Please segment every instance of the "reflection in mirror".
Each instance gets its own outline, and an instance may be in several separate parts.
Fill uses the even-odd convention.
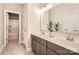
[[[41,30],[42,31],[48,31],[47,26],[47,25],[49,21],[49,12],[47,11],[43,13],[42,12],[40,19],[41,28],[40,26]]]
[[[55,22],[59,21],[60,23],[60,25],[61,23],[63,27],[59,30],[59,32],[63,32],[72,33],[79,34],[79,3],[75,4],[77,3],[63,3],[61,4],[56,3],[52,4],[54,6],[48,10],[44,12],[40,15],[40,30],[44,32],[44,31],[48,31],[47,26],[48,23],[51,18],[53,22]],[[41,5],[42,5],[42,4],[41,3]],[[45,7],[45,4],[44,5]],[[46,3],[46,5],[47,5],[47,4]],[[56,5],[57,5],[57,6],[56,7]]]
[[[41,7],[40,12],[40,29],[43,33],[44,32],[48,31],[47,26],[48,23],[50,19],[49,18],[49,9],[51,9],[53,5],[54,4],[42,3],[44,4],[40,4],[40,9]]]
[[[60,31],[62,31],[63,33],[63,31],[71,33],[79,33],[79,4],[68,3],[64,3],[64,4],[59,5],[51,9],[50,8],[50,12],[49,15],[50,13],[50,18],[51,18],[53,22],[55,22],[60,21],[58,22],[62,23],[63,27]],[[66,30],[65,31],[65,29],[66,29]]]

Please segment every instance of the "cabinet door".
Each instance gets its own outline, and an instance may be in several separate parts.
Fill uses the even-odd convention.
[[[75,52],[69,50],[69,55],[79,55],[79,53],[75,53]]]
[[[54,51],[48,48],[47,49],[46,54],[49,55],[57,55]]]
[[[33,54],[40,55],[40,43],[34,39],[32,37],[32,44],[31,42],[32,51],[35,53]]]
[[[47,47],[57,52],[58,54],[63,55],[77,55],[77,53],[71,51],[65,48],[53,43],[47,41]]]
[[[36,53],[36,41],[33,39],[32,38],[31,44],[32,50],[35,55]]]
[[[36,50],[35,48],[36,52],[36,55],[40,55],[40,43],[36,41]]]
[[[41,44],[40,45],[40,54],[42,55],[46,55],[46,46]]]

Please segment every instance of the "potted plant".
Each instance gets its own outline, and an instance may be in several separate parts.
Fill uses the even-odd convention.
[[[62,24],[59,23],[59,20],[58,22],[53,24],[55,31],[59,31],[62,27]]]
[[[46,25],[48,25],[47,28],[48,29],[50,33],[49,34],[50,37],[52,37],[51,33],[53,32],[53,23],[51,19],[48,24]]]
[[[57,32],[58,31],[62,28],[62,24],[59,23],[59,20],[57,23],[53,23],[51,19],[47,25],[49,26],[47,27],[50,32],[49,35],[51,37],[53,37],[52,32],[55,31]]]

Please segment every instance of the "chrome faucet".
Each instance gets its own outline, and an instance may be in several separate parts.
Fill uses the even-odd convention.
[[[68,35],[66,39],[70,41],[74,41],[73,37],[69,35],[69,37]]]

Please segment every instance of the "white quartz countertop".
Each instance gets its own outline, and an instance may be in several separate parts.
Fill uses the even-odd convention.
[[[46,35],[33,33],[32,34],[41,38],[43,38],[43,39],[56,44],[70,50],[75,52],[78,53],[79,53],[79,43],[77,43],[74,41],[69,41],[64,38],[58,37],[59,36],[54,37],[44,36]]]

